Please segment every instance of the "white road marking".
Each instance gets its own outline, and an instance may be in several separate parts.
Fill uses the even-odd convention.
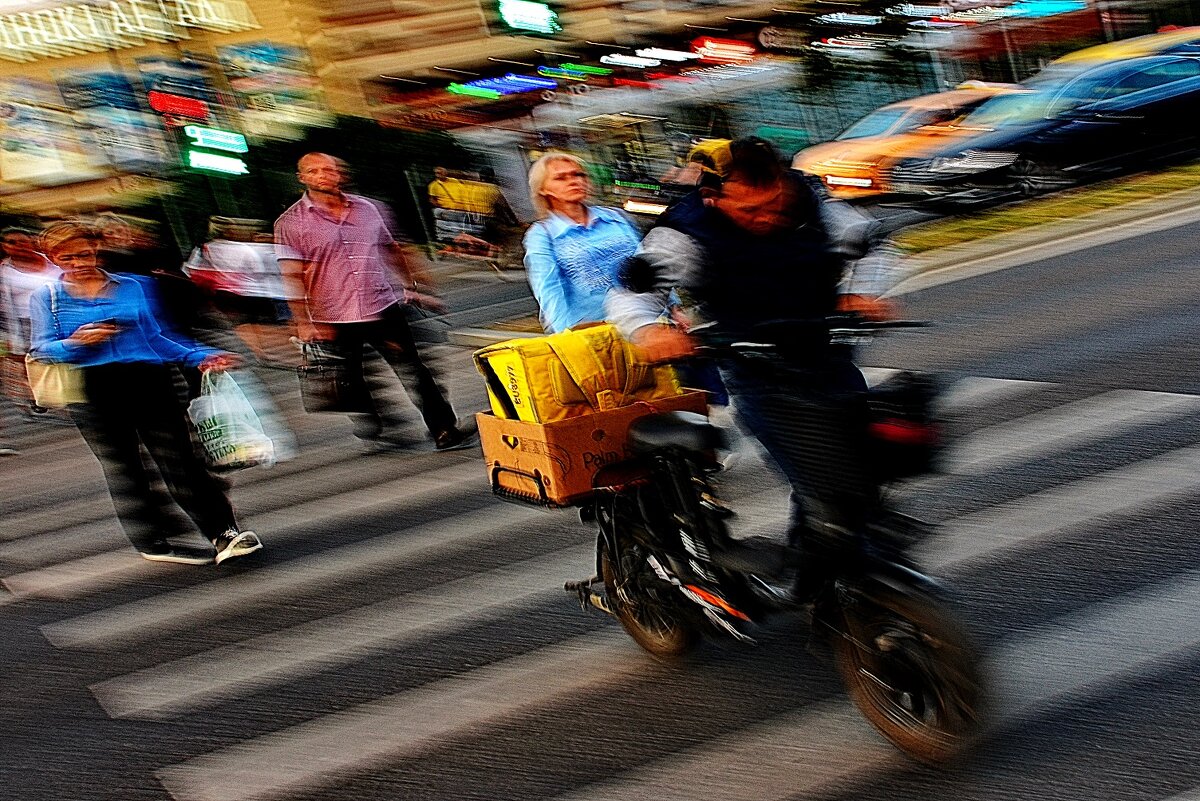
[[[251,801],[255,799],[286,797],[288,793],[322,781],[334,773],[405,755],[438,740],[511,715],[524,708],[544,705],[570,693],[591,690],[647,671],[645,661],[620,633],[610,631],[575,639],[405,693],[392,696],[160,770],[157,775],[173,797],[182,801]]]
[[[1115,390],[974,432],[951,450],[946,461],[948,472],[955,474],[978,474],[1015,461],[1030,460],[1044,454],[1065,450],[1193,412],[1200,407],[1200,397],[1196,396],[1134,390]]]
[[[352,581],[377,571],[436,557],[507,528],[525,525],[548,516],[541,509],[506,506],[489,508],[381,535],[367,540],[241,574],[158,595],[43,626],[42,633],[56,647],[122,647],[228,614],[254,607],[257,603]]]
[[[588,543],[360,608],[101,682],[91,688],[105,710],[113,717],[163,717],[179,711],[214,705],[361,657],[380,647],[392,647],[433,635],[444,635],[448,628],[498,616],[550,591],[562,591],[564,577],[586,577],[594,568],[594,544]]]
[[[907,760],[870,729],[847,700],[837,699],[783,715],[732,736],[727,735],[625,774],[611,782],[595,784],[563,797],[559,801],[642,801],[648,797],[667,801],[694,801],[698,794],[727,801],[782,801],[831,789],[844,780],[886,773],[904,765]],[[987,676],[995,697],[994,722],[1000,726],[1043,713],[1080,696],[1100,695],[1125,682],[1140,679],[1146,666],[1192,650],[1200,643],[1200,574],[1199,570],[1161,587],[1096,605],[1008,643],[989,656]]]
[[[351,492],[298,504],[243,521],[243,525],[261,535],[269,550],[272,540],[284,541],[295,536],[292,529],[311,526],[316,520],[333,528],[340,519],[389,508],[401,511],[405,506],[443,497],[449,485],[473,480],[486,487],[486,480],[482,467],[474,464],[459,464],[454,466],[403,478]],[[0,581],[17,598],[37,597],[67,598],[82,596],[174,567],[140,560],[131,547],[9,576]]]

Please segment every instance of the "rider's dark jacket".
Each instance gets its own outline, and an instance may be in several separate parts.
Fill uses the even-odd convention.
[[[628,336],[639,327],[656,321],[668,305],[673,288],[685,296],[686,303],[694,305],[703,321],[713,323],[722,336],[746,338],[755,325],[772,320],[818,320],[833,312],[844,260],[832,249],[821,214],[821,202],[803,178],[789,173],[785,179],[793,184],[791,217],[797,223],[792,227],[765,235],[747,232],[717,210],[705,205],[698,191],[682,199],[662,215],[642,243],[622,276],[622,286],[610,292],[606,304],[607,317]]]

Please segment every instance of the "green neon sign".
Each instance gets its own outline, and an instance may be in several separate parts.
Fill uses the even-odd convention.
[[[612,75],[613,70],[609,68],[570,63],[564,63],[560,65],[561,69],[582,73],[587,75],[604,76]]]
[[[618,180],[614,181],[614,183],[617,187],[643,189],[651,191],[657,191],[661,190],[661,185],[649,183]]]
[[[563,30],[558,18],[558,14],[545,3],[528,0],[499,0],[498,10],[501,21],[507,26],[512,29],[552,35]]]
[[[193,169],[203,170],[217,173],[233,175],[243,175],[248,174],[248,168],[245,162],[239,158],[195,150],[187,150],[187,156],[188,166]]]
[[[447,91],[454,94],[490,99],[496,99],[501,97],[501,93],[495,90],[478,87],[470,86],[458,83],[452,83],[447,87]]]
[[[195,125],[188,125],[184,127],[184,134],[191,140],[194,146],[237,153],[248,153],[247,141],[243,134]]]

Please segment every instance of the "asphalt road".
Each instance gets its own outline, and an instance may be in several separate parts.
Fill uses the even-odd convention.
[[[934,370],[943,376],[945,413],[953,440],[946,474],[903,489],[904,506],[941,525],[923,560],[957,589],[960,613],[989,652],[997,727],[976,752],[944,772],[914,766],[877,737],[845,701],[830,665],[806,652],[804,625],[784,618],[763,631],[757,648],[706,646],[684,663],[664,666],[643,656],[610,619],[580,611],[559,587],[590,572],[591,532],[568,512],[545,512],[496,502],[489,496],[477,451],[359,456],[340,417],[303,415],[284,375],[269,381],[302,446],[292,462],[237,475],[233,498],[268,547],[262,554],[215,569],[145,564],[124,545],[96,464],[72,428],[13,425],[22,456],[0,460],[0,797],[6,801],[332,799],[899,799],[1200,799],[1200,538],[1195,537],[1200,475],[1200,226],[1150,234],[907,295],[909,314],[938,322],[931,330],[893,335],[862,354],[867,366]],[[780,525],[785,490],[749,450],[724,479],[743,531],[770,532]],[[437,351],[456,405],[464,413],[484,404],[467,352],[445,347]]]

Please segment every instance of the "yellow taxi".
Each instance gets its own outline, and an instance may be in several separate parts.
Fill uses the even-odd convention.
[[[943,145],[946,137],[961,135],[954,123],[990,98],[1020,88],[1011,84],[994,84],[970,81],[953,90],[913,98],[881,107],[856,122],[833,140],[806,149],[796,154],[792,163],[793,168],[818,176],[834,197],[853,199],[886,194],[891,191],[888,176],[891,166],[902,159],[922,155]]]

